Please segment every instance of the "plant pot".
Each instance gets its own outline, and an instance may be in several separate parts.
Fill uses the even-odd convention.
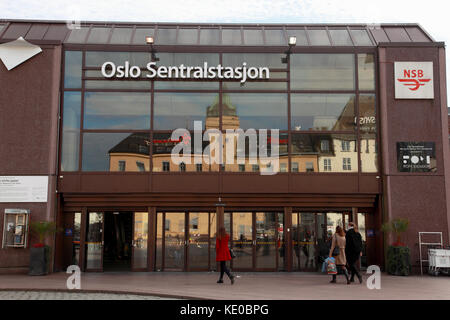
[[[29,275],[44,275],[48,274],[49,270],[49,261],[50,249],[48,246],[44,246],[46,247],[32,248],[31,247],[30,251]]]
[[[405,246],[389,246],[387,252],[387,266],[386,270],[388,274],[402,276],[407,276],[411,273],[410,253],[410,249]]]

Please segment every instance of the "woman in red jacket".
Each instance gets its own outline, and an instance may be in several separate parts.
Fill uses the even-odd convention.
[[[228,245],[229,240],[229,236],[226,232],[225,228],[221,227],[216,238],[216,261],[220,262],[220,277],[217,283],[223,283],[223,276],[225,272],[230,279],[232,285],[234,281],[235,278],[230,272],[226,265],[226,261],[231,260],[231,257]]]

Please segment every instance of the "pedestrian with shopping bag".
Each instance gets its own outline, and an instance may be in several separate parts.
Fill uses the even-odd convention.
[[[332,279],[329,283],[336,283],[336,279],[338,274],[344,274],[346,278],[348,284],[350,284],[350,279],[346,267],[347,262],[345,252],[346,240],[344,231],[341,226],[337,226],[336,231],[332,238],[332,242],[329,254],[329,258],[335,257],[336,262],[337,274],[334,274],[332,274]]]
[[[226,262],[232,259],[229,247],[229,236],[226,231],[224,227],[221,227],[217,235],[216,240],[216,261],[220,263],[220,275],[219,279],[216,283],[223,283],[223,276],[225,272],[230,280],[233,285],[235,281],[235,276],[231,274],[230,270],[227,267]]]
[[[362,277],[358,270],[358,264],[362,251],[362,239],[361,235],[356,228],[355,224],[350,221],[348,230],[346,234],[346,244],[345,251],[347,262],[350,272],[350,282],[354,282],[354,276],[356,275],[360,283],[362,283]]]

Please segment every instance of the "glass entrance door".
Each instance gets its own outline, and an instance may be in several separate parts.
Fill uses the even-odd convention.
[[[315,213],[300,212],[302,213],[292,213],[292,228],[293,266],[294,270],[305,271],[315,271],[317,268],[317,249],[316,245],[317,241],[316,222],[316,217]]]
[[[134,212],[133,221],[133,229],[132,252],[132,271],[143,271],[147,270],[148,262],[148,212]]]
[[[86,271],[103,271],[103,261],[104,227],[104,212],[88,212],[88,220],[86,238]]]
[[[215,265],[214,255],[214,251],[216,227],[216,212],[157,212],[156,241],[156,270],[163,271],[205,271],[212,270]]]
[[[231,261],[233,270],[252,271],[276,271],[279,263],[279,251],[281,251],[281,246],[285,244],[280,237],[283,233],[282,232],[283,221],[277,221],[282,219],[283,215],[277,212],[234,212],[225,214],[225,226],[229,223],[231,235],[231,246],[237,257]]]

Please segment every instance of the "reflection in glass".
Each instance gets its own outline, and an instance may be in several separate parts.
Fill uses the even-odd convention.
[[[75,212],[74,215],[73,225],[72,246],[72,265],[79,265],[80,244],[81,226],[81,213],[79,212]]]
[[[276,257],[278,253],[278,246],[279,244],[276,235],[277,221],[276,223],[277,213],[273,212],[256,212],[256,258],[256,268],[267,268],[272,269],[276,268]]]
[[[63,124],[63,136],[61,156],[61,171],[78,171],[79,147],[80,128],[81,106],[81,93],[77,92],[65,92],[64,95]]]
[[[366,232],[366,213],[358,213],[357,218],[358,216],[358,223],[357,230],[361,235],[363,244],[362,249],[363,247],[362,253],[361,260],[361,267],[366,269],[368,265],[367,260],[367,249],[366,245],[367,241]]]
[[[116,66],[120,65],[124,65],[125,61],[129,61],[131,67],[135,65],[141,67],[145,67],[150,60],[150,53],[146,52],[124,52],[86,51],[86,60],[85,62],[86,66],[98,67],[102,66],[104,62],[113,62]]]
[[[148,133],[83,133],[83,150],[82,171],[120,171],[124,166],[127,171],[141,172],[142,170],[138,162],[144,163],[145,171],[149,172],[149,144],[150,139]],[[119,161],[125,161],[127,164],[121,166]]]
[[[160,212],[157,213],[156,230],[156,250],[155,269],[160,272],[163,268],[163,230],[164,226],[163,223],[163,219],[164,213]]]
[[[66,51],[65,53],[64,86],[66,88],[81,88],[82,66],[82,52],[78,51]]]
[[[375,94],[360,94],[359,99],[359,120],[360,130],[362,134],[369,133],[375,133],[377,125],[376,122],[376,117]]]
[[[185,212],[166,212],[165,217],[165,270],[169,269],[173,269],[180,270],[184,269],[185,247]]]
[[[198,268],[203,269],[207,269],[209,264],[209,225],[209,212],[189,212],[189,237],[188,241],[189,247],[188,246],[189,258],[189,268],[192,269]]]
[[[300,131],[301,130],[328,131],[354,131],[356,127],[354,120],[355,115],[354,94],[291,94],[291,122],[292,130]]]
[[[225,171],[232,172],[269,172],[282,172],[281,168],[284,167],[286,169],[288,165],[288,133],[279,133],[278,141],[272,140],[272,136],[270,135],[270,131],[267,132],[265,144],[260,140],[263,136],[260,137],[259,132],[255,131],[255,137],[245,133],[240,137],[239,133],[227,134],[224,138],[224,153]],[[278,154],[278,165],[268,158],[272,156],[276,157],[276,154],[272,155],[272,144],[277,144],[279,149]],[[261,149],[261,143],[263,146]]]
[[[316,240],[315,223],[315,213],[305,213],[303,212],[295,216],[298,217],[297,229],[293,229],[294,243],[295,252],[296,256],[294,258],[298,261],[300,270],[314,270],[317,268],[316,259],[316,255],[315,244]]]
[[[375,90],[375,69],[374,54],[363,53],[357,55],[358,63],[358,72],[359,90]]]
[[[291,90],[354,90],[354,54],[291,54]]]
[[[107,92],[85,92],[84,127],[86,129],[150,129],[150,119],[151,97],[150,93],[137,93],[125,92],[121,93]]]
[[[378,172],[378,156],[376,138],[376,134],[372,133],[368,133],[361,136],[361,147],[360,145],[361,150],[360,154],[361,160],[361,172]]]
[[[88,222],[86,240],[86,269],[102,269],[103,235],[103,219],[104,213],[100,212],[88,212]]]
[[[250,128],[257,129],[273,129],[286,130],[288,122],[287,117],[287,98],[286,94],[252,93],[224,93],[222,97],[223,112],[222,129],[234,129],[241,128],[245,130]]]
[[[255,53],[224,53],[223,56],[223,65],[233,67],[241,67],[244,62],[246,62],[248,67],[259,67],[280,68],[285,69],[286,65],[281,62],[281,58],[286,56],[283,54],[277,54]]]
[[[161,59],[158,63],[158,66],[178,66],[182,64],[186,66],[190,66],[194,67],[198,66],[203,67],[205,62],[207,62],[209,66],[215,66],[219,64],[219,55],[210,53],[158,53],[158,57]]]
[[[207,82],[199,81],[155,81],[155,89],[158,90],[219,90],[219,82],[215,82],[211,81]]]
[[[284,213],[277,213],[278,217],[277,222],[278,233],[277,242],[277,247],[279,259],[278,262],[278,271],[285,271],[286,269],[286,265],[287,261],[285,258],[286,252],[287,254],[286,248],[286,244],[284,236]]]
[[[253,245],[252,212],[233,212],[233,219],[232,217],[233,224],[232,245],[233,250],[236,256],[233,260],[233,268],[241,268],[248,269],[253,268]]]
[[[154,114],[154,130],[173,130],[179,128],[184,128],[190,130],[194,129],[194,121],[202,121],[203,125],[206,129],[219,127],[219,99],[218,94],[210,93],[155,93]]]
[[[148,241],[148,212],[134,212],[134,221],[133,250],[133,269],[147,268],[147,261],[148,251],[147,247]]]
[[[296,171],[292,165],[292,172],[358,172],[356,135],[340,134],[292,134],[291,153],[291,158],[292,164],[296,163]]]

